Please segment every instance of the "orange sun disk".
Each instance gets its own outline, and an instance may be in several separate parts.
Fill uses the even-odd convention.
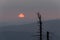
[[[17,16],[20,18],[24,18],[25,17],[24,13],[21,13]]]

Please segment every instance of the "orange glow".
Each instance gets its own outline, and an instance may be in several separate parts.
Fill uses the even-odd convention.
[[[24,13],[21,13],[17,16],[20,18],[24,18],[25,17]]]

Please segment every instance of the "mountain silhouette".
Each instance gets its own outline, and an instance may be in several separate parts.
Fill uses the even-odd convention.
[[[3,25],[5,26],[0,26],[0,40],[37,40],[39,38],[33,36],[39,33],[36,33],[40,30],[38,30],[39,28],[38,24],[39,25],[37,21],[37,23],[33,23],[21,25],[14,25],[16,24],[12,25],[5,25],[7,26]],[[43,40],[46,40],[46,32],[49,31],[50,33],[50,40],[60,40],[59,36],[60,38],[60,20],[51,20],[49,21],[44,21],[42,26],[43,28]],[[0,25],[1,25],[1,24],[0,23]]]

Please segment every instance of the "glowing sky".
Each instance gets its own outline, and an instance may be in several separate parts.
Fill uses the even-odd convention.
[[[47,20],[60,19],[60,0],[0,0],[0,20],[1,18],[0,22],[18,22],[16,21],[21,22],[19,21],[23,22],[22,21],[26,22],[30,22],[35,21],[37,20],[36,13],[37,11],[41,12],[42,16],[43,21],[44,20]],[[18,16],[17,15],[22,12],[23,12],[24,12],[26,16],[23,20],[18,18]]]

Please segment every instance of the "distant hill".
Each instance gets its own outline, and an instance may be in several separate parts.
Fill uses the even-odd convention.
[[[32,35],[38,34],[35,32],[37,32],[39,28],[38,23],[29,23],[31,24],[18,25],[13,24],[15,25],[8,25],[0,27],[0,40],[32,40],[33,38]],[[43,39],[46,39],[45,35],[46,37],[46,31],[49,31],[50,33],[50,39],[53,40],[60,40],[59,36],[60,38],[60,20],[49,20],[51,21],[47,21],[43,22]],[[35,38],[33,39],[35,40],[37,39]]]

